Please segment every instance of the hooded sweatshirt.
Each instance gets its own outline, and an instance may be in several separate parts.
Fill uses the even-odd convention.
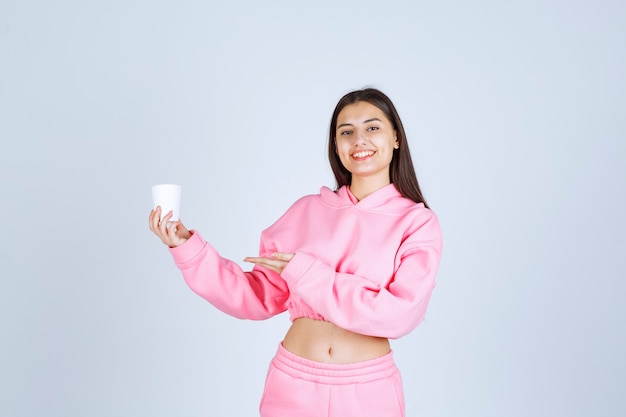
[[[423,320],[435,283],[435,277],[441,257],[442,241],[438,219],[431,210],[402,196],[392,183],[358,201],[346,185],[335,191],[323,186],[318,194],[301,197],[272,225],[261,233],[259,256],[271,257],[273,252],[295,253],[281,274],[256,264],[251,271],[244,272],[238,264],[223,257],[195,231],[184,244],[170,250],[176,264],[190,288],[218,308],[234,317],[261,320],[289,310],[291,321],[301,317],[329,321],[344,329],[361,334],[395,339],[409,333]]]

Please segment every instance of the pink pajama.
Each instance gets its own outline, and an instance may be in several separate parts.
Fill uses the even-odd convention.
[[[261,417],[365,417],[369,416],[384,417],[404,417],[404,398],[400,372],[396,366],[391,352],[376,359],[350,364],[329,364],[312,361],[298,356],[286,350],[281,344],[270,365],[260,406]]]

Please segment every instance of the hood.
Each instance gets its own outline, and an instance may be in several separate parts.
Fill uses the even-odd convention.
[[[400,214],[419,206],[423,207],[422,203],[418,204],[411,200],[402,196],[393,183],[392,183],[370,194],[359,201],[351,192],[348,185],[343,186],[336,191],[332,191],[329,187],[322,187],[320,190],[320,198],[326,205],[338,208],[353,206],[359,209],[394,214]]]

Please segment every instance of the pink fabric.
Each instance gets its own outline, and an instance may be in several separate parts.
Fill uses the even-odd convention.
[[[295,355],[280,345],[277,353],[270,365],[260,406],[261,417],[282,417],[287,416],[310,417],[353,417],[373,416],[400,417],[404,416],[404,401],[401,376],[395,364],[391,353],[372,360],[349,364],[331,364],[316,362]]]
[[[285,214],[261,234],[260,255],[269,256],[274,252],[296,253],[281,275],[257,265],[251,271],[245,273],[238,264],[224,258],[196,232],[186,243],[170,250],[189,287],[222,311],[239,318],[265,319],[289,309],[292,320],[303,317],[330,321],[340,327],[357,333],[388,338],[399,338],[412,330],[423,320],[435,282],[435,277],[440,262],[442,243],[438,219],[432,211],[401,196],[394,185],[390,184],[358,201],[345,186],[335,192],[323,186],[318,195],[305,196],[294,203]]]

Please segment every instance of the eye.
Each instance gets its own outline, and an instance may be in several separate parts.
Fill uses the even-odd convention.
[[[379,130],[379,127],[377,126],[371,126],[367,128],[368,131],[372,131]]]
[[[353,132],[350,130],[344,130],[340,132],[340,135],[345,136],[350,134]]]

